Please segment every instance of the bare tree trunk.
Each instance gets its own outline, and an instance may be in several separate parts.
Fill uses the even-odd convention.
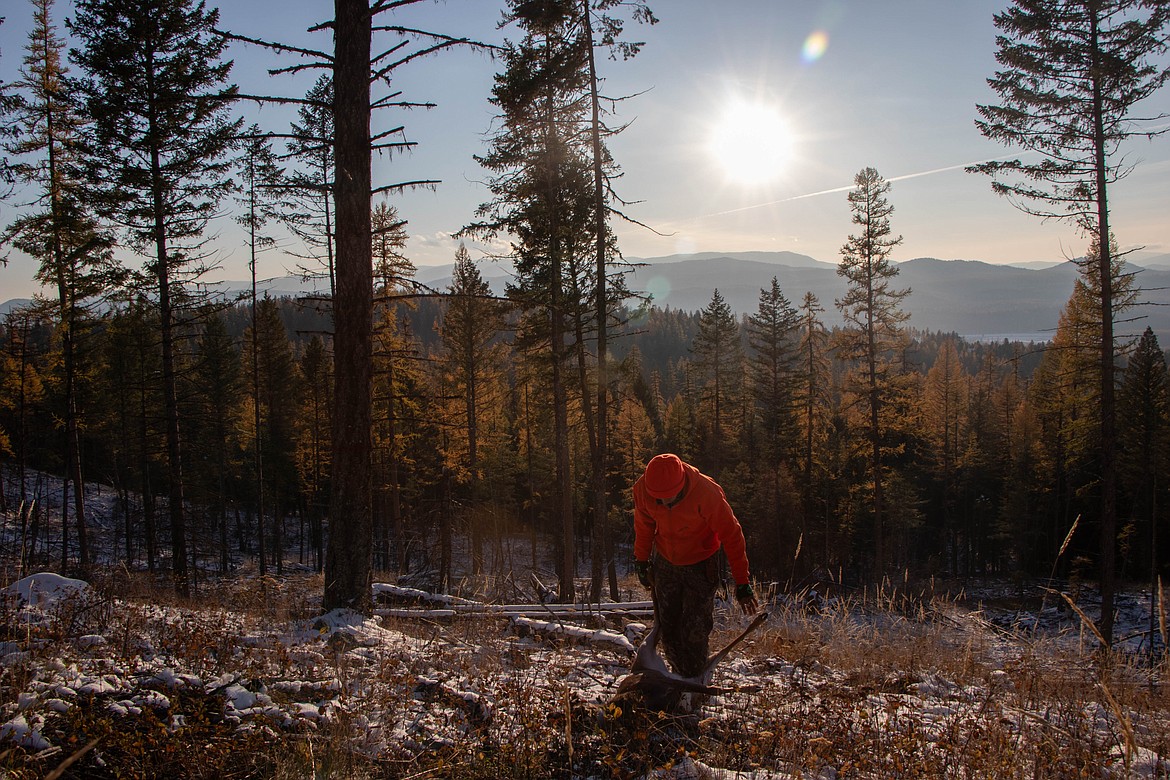
[[[880,431],[880,401],[877,383],[877,349],[874,336],[874,326],[871,319],[869,330],[869,341],[867,350],[869,394],[869,428],[871,465],[873,482],[874,572],[876,581],[879,585],[886,568],[886,537],[884,525],[884,498]],[[872,302],[868,310],[873,310]]]
[[[596,445],[593,456],[595,507],[595,526],[599,529],[602,552],[608,562],[608,576],[611,600],[620,601],[609,521],[608,483],[606,469],[609,460],[608,443],[608,315],[606,229],[606,210],[597,69],[594,49],[590,1],[583,0],[584,24],[589,46],[587,54],[590,84],[590,123],[594,193],[593,198],[596,259],[597,375],[596,432]],[[600,583],[594,583],[594,600],[599,600]],[[596,547],[593,554],[598,555]]]
[[[1099,46],[1097,9],[1092,7],[1091,34],[1095,166],[1096,172],[1097,236],[1101,303],[1100,372],[1100,421],[1101,515],[1100,538],[1101,553],[1100,572],[1101,612],[1098,627],[1108,646],[1112,644],[1114,620],[1116,529],[1116,442],[1113,309],[1111,236],[1106,185],[1106,142],[1103,120],[1104,113],[1099,58]]]
[[[252,254],[250,263],[251,277],[251,321],[252,335],[250,352],[253,396],[253,412],[255,435],[255,455],[254,462],[257,498],[257,531],[259,572],[262,577],[267,574],[267,554],[265,532],[264,470],[263,466],[262,421],[260,393],[259,344],[257,305],[256,240],[254,225],[252,226],[250,240]]]
[[[63,575],[68,573],[68,557],[70,545],[69,522],[68,523],[69,509],[69,488],[70,482],[67,475],[63,480],[62,488],[61,521],[61,546],[60,571]]]
[[[157,150],[152,150],[151,170],[153,182],[155,222],[154,226],[156,274],[158,288],[162,357],[162,374],[169,482],[168,487],[168,500],[171,525],[172,577],[176,593],[181,596],[189,595],[187,536],[184,500],[181,436],[175,349],[174,318],[171,295],[170,260],[163,217],[166,212],[161,195],[163,189],[160,157]]]
[[[371,410],[372,318],[371,178],[369,141],[371,14],[367,0],[335,0],[334,116],[336,169],[335,198],[337,225],[336,290],[334,302],[335,402],[329,538],[325,564],[324,609],[349,608],[366,611],[371,608],[372,507],[371,502]]]
[[[155,573],[157,565],[157,549],[156,508],[154,491],[150,478],[149,449],[147,408],[146,379],[144,373],[140,377],[140,467],[141,472],[144,545],[146,550],[148,572]],[[130,542],[128,527],[127,532],[128,536],[127,543],[129,552]]]

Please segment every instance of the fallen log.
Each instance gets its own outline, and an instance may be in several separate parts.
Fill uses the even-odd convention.
[[[591,603],[571,604],[522,604],[496,605],[471,602],[463,603],[450,603],[444,607],[391,607],[375,608],[374,614],[389,617],[412,618],[449,618],[457,616],[518,617],[553,616],[559,618],[618,617],[649,617],[653,615],[653,607],[651,601],[639,602],[619,602],[596,604]]]

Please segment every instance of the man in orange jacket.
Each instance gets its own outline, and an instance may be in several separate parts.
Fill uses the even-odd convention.
[[[635,567],[640,583],[653,590],[664,653],[676,673],[690,678],[701,673],[707,661],[709,636],[713,628],[714,597],[718,583],[718,566],[715,554],[722,544],[736,583],[736,598],[744,614],[754,614],[759,606],[750,583],[750,573],[744,534],[719,484],[672,453],[656,455],[634,485]]]

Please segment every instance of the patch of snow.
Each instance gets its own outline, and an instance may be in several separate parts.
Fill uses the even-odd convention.
[[[584,628],[569,623],[546,621],[540,621],[529,618],[516,616],[511,619],[514,626],[520,627],[521,633],[528,632],[534,632],[546,635],[553,635],[612,645],[627,652],[632,656],[636,653],[637,648],[626,636],[612,631]]]
[[[3,592],[20,599],[21,603],[43,609],[50,608],[63,599],[83,596],[91,589],[87,582],[77,579],[70,578],[51,572],[39,572],[27,576],[9,585]]]
[[[88,650],[104,647],[109,644],[107,638],[99,634],[86,634],[76,639],[75,644],[79,649]]]
[[[49,748],[50,744],[39,731],[45,720],[39,716],[33,716],[31,721],[24,715],[18,715],[0,727],[0,743],[10,742],[33,751],[40,751]]]
[[[95,696],[114,693],[118,691],[119,687],[114,680],[108,677],[101,677],[85,683],[76,690],[79,696]]]

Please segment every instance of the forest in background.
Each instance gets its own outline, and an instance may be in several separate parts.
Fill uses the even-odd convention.
[[[613,340],[611,477],[615,536],[624,543],[632,532],[628,489],[652,454],[674,450],[720,480],[747,533],[756,577],[800,585],[823,579],[862,583],[872,574],[873,539],[866,522],[864,422],[845,385],[853,365],[829,348],[839,334],[813,326],[812,340],[793,308],[780,343],[760,341],[772,291],[761,291],[762,312],[736,319],[717,299],[700,313],[650,308],[624,312],[625,334]],[[953,334],[909,331],[892,377],[899,394],[888,424],[893,569],[918,576],[1089,576],[1097,540],[1085,521],[1059,557],[1070,528],[1089,510],[1092,398],[1085,378],[1087,345],[1074,342],[1078,326],[1066,317],[1051,344],[967,342]],[[536,534],[551,551],[557,545],[548,399],[514,341],[514,319],[501,307],[493,330],[480,332],[482,351],[477,357],[477,479],[467,472],[470,429],[451,336],[466,301],[452,295],[383,304],[376,364],[375,566],[444,590],[467,575],[505,576],[498,550],[506,534]],[[288,559],[320,568],[327,525],[330,396],[328,314],[314,301],[260,298],[254,330],[248,302],[208,310],[184,325],[180,398],[187,438],[191,565],[226,575],[247,559],[277,574]],[[93,323],[81,345],[87,386],[82,451],[88,479],[112,486],[119,495],[118,562],[158,572],[170,568],[162,401],[151,378],[158,370],[148,310],[111,311]],[[7,395],[0,420],[13,435],[4,473],[8,507],[23,533],[10,536],[4,559],[17,569],[83,570],[84,529],[70,523],[46,536],[28,470],[62,473],[60,358],[51,321],[28,309],[11,317],[2,332]],[[1127,428],[1121,575],[1141,581],[1166,572],[1167,540],[1157,538],[1141,488],[1148,456],[1161,457],[1163,443],[1138,426]],[[1165,390],[1165,357],[1149,332],[1123,372],[1123,419],[1138,423]],[[587,468],[574,472],[580,564],[587,569],[592,558]],[[571,459],[580,465],[588,458],[579,385],[573,384]],[[762,382],[771,352],[784,356],[776,386]],[[624,546],[615,554],[624,572],[630,555]],[[459,549],[475,551],[469,561],[454,555]]]
[[[508,2],[504,16],[518,37],[501,50],[492,100],[501,120],[482,157],[490,195],[461,235],[506,240],[517,272],[504,297],[492,295],[472,257],[460,250],[449,290],[420,290],[403,249],[404,220],[382,195],[427,181],[374,186],[369,154],[409,147],[391,131],[369,135],[370,112],[395,105],[394,68],[467,39],[389,26],[420,50],[399,60],[371,53],[372,19],[389,7],[337,2],[333,53],[300,51],[327,71],[299,104],[299,121],[278,131],[245,126],[224,53],[228,40],[289,49],[218,30],[216,12],[186,0],[126,5],[77,0],[68,66],[49,0],[39,0],[21,81],[4,88],[6,174],[39,192],[37,207],[6,226],[5,242],[42,260],[41,277],[57,296],[8,314],[3,329],[0,404],[9,565],[18,572],[49,566],[71,573],[113,563],[169,574],[180,594],[189,592],[193,571],[228,575],[246,556],[279,575],[290,552],[328,572],[326,604],[357,603],[370,566],[402,576],[424,570],[441,591],[458,580],[456,548],[466,542],[472,575],[502,575],[498,540],[522,532],[542,539],[564,600],[573,600],[577,567],[590,571],[590,599],[616,598],[620,544],[629,534],[628,487],[654,452],[674,451],[720,481],[745,528],[756,576],[796,586],[823,577],[850,584],[896,577],[998,573],[1083,576],[1155,578],[1166,573],[1167,533],[1159,534],[1169,419],[1165,355],[1151,330],[1133,344],[1117,343],[1112,328],[1139,296],[1109,231],[1105,153],[1133,130],[1124,120],[1132,104],[1163,84],[1166,72],[1128,66],[1165,50],[1166,4],[1143,4],[1141,25],[1126,28],[1126,57],[1108,61],[1115,100],[1095,109],[1108,129],[1070,141],[1082,164],[1059,170],[984,163],[982,173],[1049,176],[1054,196],[996,181],[997,191],[1057,204],[1087,238],[1082,270],[1049,347],[967,344],[953,335],[912,331],[890,254],[897,245],[887,182],[874,168],[861,169],[848,196],[852,217],[839,268],[848,292],[832,303],[776,284],[761,290],[758,309],[738,318],[716,289],[698,313],[639,307],[609,225],[625,205],[613,190],[621,171],[603,143],[622,128],[607,125],[593,53],[634,57],[640,45],[623,38],[624,22],[654,24],[642,3]],[[322,277],[329,292],[316,301],[216,301],[201,287],[209,225],[230,200],[253,257],[274,247],[269,231],[282,224],[302,240],[304,274]],[[1019,146],[1034,140],[1011,119],[1029,110],[1026,71],[1037,60],[1014,56],[1005,43],[1034,29],[1005,13],[1003,70],[992,82],[1009,107],[979,106],[984,134]],[[109,483],[122,500],[116,560],[98,561],[85,511],[84,484]],[[62,523],[49,525],[27,478],[32,468],[64,476]],[[1139,5],[1069,10],[1059,22],[1098,29]],[[827,329],[821,319],[827,305],[841,310],[845,326]],[[1082,52],[1095,58],[1117,40],[1105,36]],[[1082,123],[1084,102],[1070,99],[1062,110]],[[142,255],[137,269],[118,262],[124,249]]]

